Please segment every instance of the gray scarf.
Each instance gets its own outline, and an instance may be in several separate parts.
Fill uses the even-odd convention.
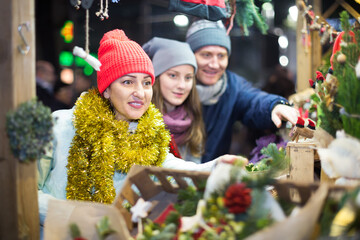
[[[211,105],[216,104],[225,91],[227,87],[227,76],[225,72],[216,84],[208,86],[204,85],[200,85],[198,84],[196,85],[200,101],[203,105]]]

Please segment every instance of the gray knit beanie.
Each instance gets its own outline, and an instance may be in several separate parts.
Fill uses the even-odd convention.
[[[196,73],[197,67],[196,60],[195,56],[188,43],[164,38],[155,37],[143,45],[143,49],[149,56],[152,60],[156,77],[158,76],[167,70],[173,67],[186,64],[194,66],[194,70]]]
[[[231,44],[230,37],[226,34],[226,30],[221,20],[217,21],[211,21],[204,19],[200,19],[202,20],[195,21],[189,28],[187,32],[186,38],[186,42],[188,42],[191,48],[194,52],[202,47],[212,45],[224,47],[228,50],[229,57],[231,53]]]

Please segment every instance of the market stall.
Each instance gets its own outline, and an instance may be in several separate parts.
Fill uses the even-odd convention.
[[[120,193],[113,203],[107,204],[84,201],[52,200],[49,204],[49,210],[44,227],[44,239],[255,239],[278,239],[286,235],[290,239],[321,239],[349,236],[355,239],[360,237],[360,177],[359,173],[360,125],[360,60],[360,33],[357,21],[355,26],[349,24],[349,14],[358,21],[360,15],[344,1],[338,0],[321,15],[320,1],[314,1],[313,7],[306,1],[296,1],[299,12],[297,31],[297,86],[299,93],[292,97],[293,103],[304,110],[305,101],[312,106],[313,116],[301,116],[291,130],[286,149],[270,144],[261,150],[263,160],[246,165],[241,161],[230,164],[218,164],[211,172],[195,172],[134,165],[130,169]],[[3,21],[3,49],[0,53],[6,61],[0,63],[3,75],[1,93],[2,101],[0,125],[7,130],[1,132],[2,146],[0,154],[1,198],[0,239],[40,239],[37,186],[37,161],[51,139],[50,132],[52,125],[50,111],[31,98],[35,97],[34,1],[13,1],[3,5],[6,18],[12,21]],[[235,23],[239,24],[244,35],[248,34],[248,28],[255,22],[260,31],[266,33],[266,23],[259,18],[260,14],[252,1],[247,1],[244,9],[239,8],[239,1],[221,1],[219,5],[200,4],[196,1],[185,1],[207,9],[211,14],[199,16],[200,10],[190,13],[210,20],[226,19],[229,32]],[[83,59],[96,70],[100,69],[100,62],[89,53],[89,18],[88,11],[93,1],[69,1],[74,7],[86,11],[84,44],[74,48],[73,54]],[[339,16],[343,30],[337,33],[325,20],[338,6],[346,10]],[[322,48],[323,43],[333,43],[330,71],[322,66]],[[108,18],[107,6],[102,1],[97,16],[102,20]],[[314,173],[315,164],[321,167],[321,177],[317,182]],[[175,10],[189,13],[186,5],[172,5]],[[310,88],[309,92],[302,95],[301,91]]]

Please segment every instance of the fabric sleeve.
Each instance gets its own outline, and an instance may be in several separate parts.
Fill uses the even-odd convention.
[[[271,119],[271,112],[274,106],[282,101],[286,101],[286,99],[278,95],[270,94],[252,86],[252,84],[241,77],[234,74],[230,72],[228,76],[229,76],[231,86],[229,86],[232,92],[230,93],[236,96],[236,100],[235,106],[233,110],[238,120],[240,120],[247,126],[258,129],[267,129],[275,127]]]
[[[183,160],[175,157],[173,154],[169,153],[166,158],[162,165],[162,167],[166,168],[183,170],[194,171],[211,171],[215,165],[217,161],[216,159],[202,164],[198,164],[193,162]]]
[[[65,191],[64,186],[67,180],[66,171],[66,161],[68,149],[74,132],[71,121],[72,114],[72,110],[60,110],[52,113],[52,116],[55,122],[53,128],[53,140],[46,149],[45,155],[37,161],[37,175],[38,197],[38,203],[40,219],[40,224],[43,225],[45,220],[48,206],[48,201],[51,199],[61,198],[66,198],[64,194]],[[60,136],[61,141],[58,140]]]
[[[41,190],[39,188],[38,193],[38,205],[39,209],[40,225],[44,226],[46,216],[47,214],[48,207],[48,203],[50,199],[56,199],[56,198],[49,194],[45,193]]]
[[[54,197],[49,194],[45,193],[44,192],[45,184],[48,177],[52,169],[53,161],[53,154],[52,149],[53,143],[51,143],[47,150],[45,154],[42,158],[38,160],[37,165],[37,173],[38,195],[38,202],[40,221],[40,225],[44,225],[45,220],[46,216],[48,203],[49,199],[55,199]]]

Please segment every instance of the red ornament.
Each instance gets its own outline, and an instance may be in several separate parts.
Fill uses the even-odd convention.
[[[315,130],[316,126],[316,124],[313,120],[309,119],[306,120],[308,120],[308,124],[307,127],[313,130]]]
[[[311,79],[309,79],[309,83],[312,88],[315,88],[315,82]]]
[[[179,150],[174,138],[173,134],[171,134],[171,140],[169,144],[170,149],[170,153],[172,153],[175,157],[180,158],[182,158]]]
[[[232,213],[236,214],[245,212],[249,206],[250,206],[252,201],[251,194],[251,189],[246,187],[247,186],[243,183],[235,183],[237,184],[230,185],[227,190],[225,194],[225,206],[228,208],[230,213]]]
[[[175,207],[174,209],[174,204],[169,204],[165,209],[154,221],[154,223],[163,224],[170,213],[176,211]]]
[[[302,117],[298,117],[298,119],[296,125],[297,127],[304,128],[305,122],[305,121]]]
[[[320,71],[316,71],[317,76],[316,77],[317,81],[319,81],[323,82],[324,81],[324,77],[322,73]]]

